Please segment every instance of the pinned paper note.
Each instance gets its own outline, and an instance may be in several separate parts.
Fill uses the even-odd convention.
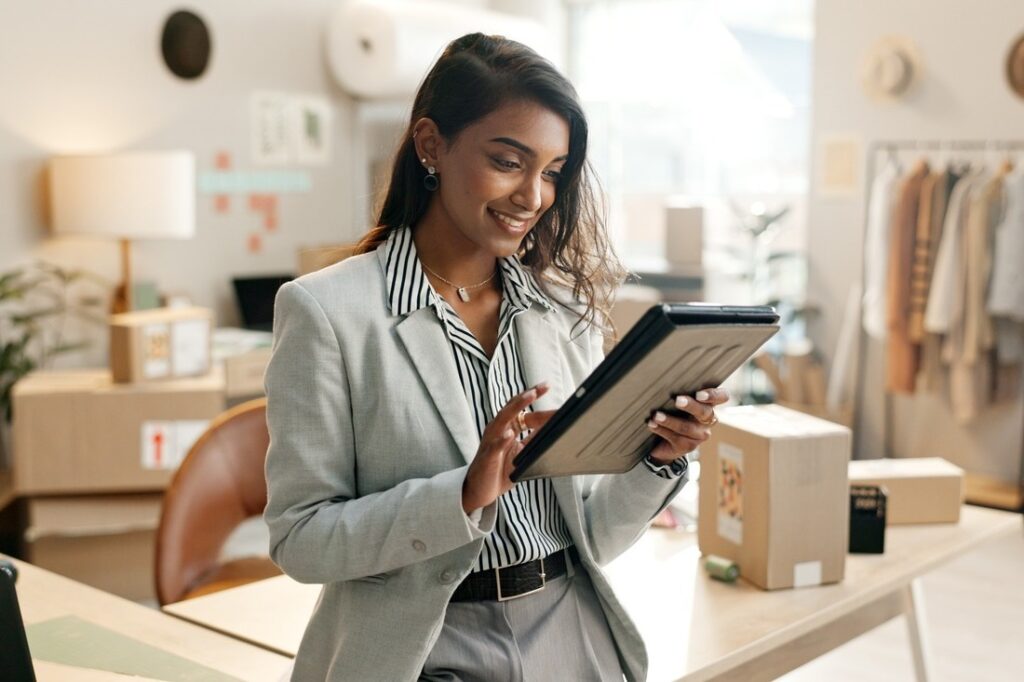
[[[189,451],[208,426],[209,420],[152,420],[143,422],[141,429],[141,467],[147,470],[176,470]]]
[[[743,541],[743,454],[740,449],[725,443],[719,443],[718,450],[718,496],[717,523],[719,536],[737,545],[741,545]]]
[[[158,323],[156,324],[149,324],[142,327],[143,376],[148,379],[160,378],[169,376],[171,372],[171,353],[170,328],[167,323]]]

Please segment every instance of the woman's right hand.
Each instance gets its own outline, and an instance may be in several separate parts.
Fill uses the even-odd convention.
[[[533,435],[521,442],[516,439],[519,434],[516,416],[550,389],[546,381],[541,383],[512,398],[485,428],[479,447],[469,467],[462,489],[462,507],[467,514],[489,505],[515,485],[510,478],[513,468],[513,460]],[[526,412],[523,418],[529,430],[533,433],[554,414],[555,410]]]

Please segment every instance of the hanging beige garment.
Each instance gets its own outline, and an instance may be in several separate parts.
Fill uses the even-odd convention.
[[[923,224],[923,220],[919,215],[918,244],[915,248],[915,256],[921,256],[920,243],[927,238],[927,256],[923,271],[918,270],[919,260],[915,259],[915,274],[923,276],[923,282],[918,278],[916,286],[912,281],[912,303],[910,323],[910,338],[920,344],[918,372],[915,391],[942,392],[946,385],[946,373],[942,365],[941,356],[942,336],[925,329],[925,314],[940,243],[952,194],[964,174],[951,166],[942,172],[936,182],[932,193],[927,225]],[[923,298],[917,299],[920,308],[915,307],[914,293],[920,293]]]
[[[962,423],[972,420],[993,400],[995,352],[995,336],[993,323],[987,307],[989,282],[991,277],[995,228],[1002,219],[1003,203],[1003,177],[997,176],[985,182],[971,197],[962,242],[963,249],[956,303],[962,312],[962,324],[955,326],[947,337],[943,355],[950,365],[950,399],[955,417]]]

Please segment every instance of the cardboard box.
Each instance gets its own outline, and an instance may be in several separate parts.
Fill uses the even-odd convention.
[[[887,523],[891,525],[929,523],[958,523],[965,494],[964,473],[961,468],[941,458],[887,458],[872,460],[858,460],[849,462],[849,477],[851,485],[883,485],[888,491]]]
[[[731,407],[719,411],[719,421],[710,440],[700,448],[698,539],[701,553],[718,555],[737,562],[742,578],[764,589],[812,586],[843,580],[849,533],[849,488],[847,472],[852,440],[849,428],[775,405]]]
[[[108,592],[137,601],[155,599],[154,578],[154,544],[162,500],[162,494],[142,495],[90,496],[59,498],[31,498],[27,500],[28,526],[24,533],[25,560],[38,566]]]
[[[665,209],[665,252],[666,260],[675,265],[692,266],[702,265],[704,211],[702,206],[678,206],[668,205]]]
[[[164,308],[124,313],[110,316],[110,361],[113,380],[118,383],[128,383],[167,380],[208,374],[211,369],[213,312],[207,308],[192,307],[188,308]]]
[[[262,396],[265,392],[264,385],[264,375],[272,353],[271,348],[259,348],[236,355],[224,357],[225,389],[225,394],[228,399]]]
[[[13,389],[13,465],[14,487],[18,494],[151,491],[162,490],[193,443],[224,408],[224,373],[217,367],[209,376],[144,384],[114,384],[108,370],[49,371],[31,373],[16,383]]]

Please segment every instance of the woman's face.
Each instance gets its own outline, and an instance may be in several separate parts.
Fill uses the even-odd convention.
[[[559,176],[569,151],[569,127],[565,120],[547,108],[530,101],[513,101],[462,130],[450,144],[440,144],[436,163],[440,184],[435,201],[439,200],[443,218],[475,245],[499,257],[515,254],[524,238],[555,201]]]

